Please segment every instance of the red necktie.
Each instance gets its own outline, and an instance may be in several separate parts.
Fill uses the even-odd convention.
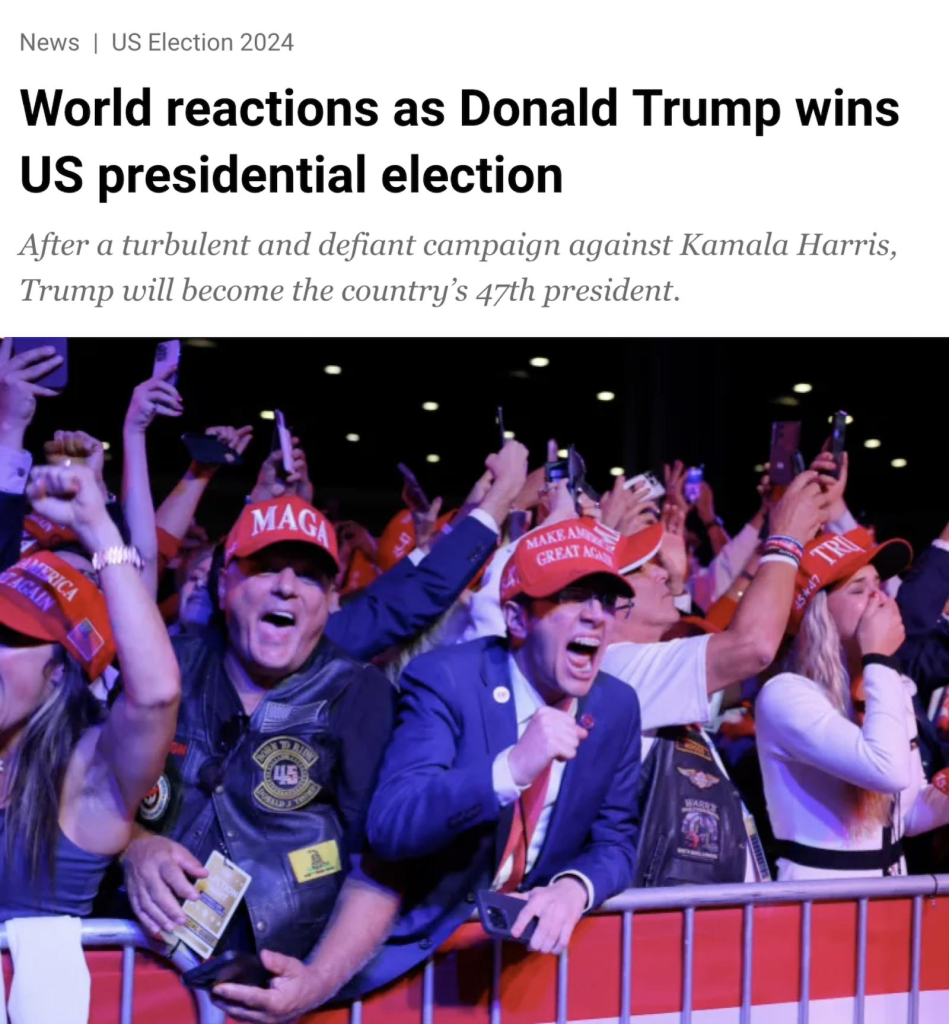
[[[522,882],[527,870],[527,856],[532,839],[544,807],[549,786],[552,766],[551,762],[521,795],[515,806],[513,819],[511,828],[500,863],[502,867],[512,855],[514,862],[510,877],[499,889],[503,893],[515,892]],[[574,698],[566,698],[557,705],[559,710],[568,711],[572,708]]]

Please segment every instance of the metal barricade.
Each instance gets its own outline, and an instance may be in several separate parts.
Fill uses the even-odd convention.
[[[82,944],[84,948],[121,948],[122,955],[120,1024],[133,1024],[135,949],[147,950],[164,957],[166,950],[165,945],[148,938],[136,924],[129,920],[113,919],[89,919],[82,922]],[[191,989],[191,993],[197,1009],[199,1024],[224,1024],[225,1014],[212,1004],[209,992]],[[0,924],[0,953],[9,949],[5,925]],[[174,956],[169,962],[179,970],[185,969],[199,961],[175,962]]]
[[[754,913],[755,906],[799,903],[802,909],[799,942],[801,966],[798,1024],[809,1024],[812,921],[813,903],[850,900],[857,901],[857,963],[853,1023],[863,1024],[867,984],[868,906],[870,900],[913,899],[910,952],[910,985],[906,1017],[907,1024],[918,1024],[922,951],[923,900],[949,894],[949,874],[890,878],[867,878],[786,883],[781,882],[711,886],[688,886],[629,890],[602,905],[594,914],[622,914],[620,1024],[631,1022],[633,930],[636,912],[683,910],[681,1024],[692,1024],[695,914],[697,908],[742,908],[741,949],[742,972],[739,1017],[741,1024],[751,1023],[753,989]],[[152,941],[132,922],[120,920],[87,920],[81,928],[84,948],[122,948],[121,1024],[133,1024],[134,966],[136,948],[163,954],[164,948]],[[501,941],[494,940],[489,1008],[490,1024],[503,1024]],[[422,970],[420,1024],[435,1024],[435,961],[429,957]],[[556,979],[556,1024],[568,1024],[568,953],[559,956]],[[213,1005],[207,992],[195,990],[194,995],[200,1024],[223,1024],[224,1014]],[[363,1002],[358,1000],[350,1005],[349,1024],[362,1024]],[[8,949],[5,928],[0,924],[0,951]],[[191,964],[178,963],[174,966],[184,969]]]
[[[687,886],[628,890],[593,911],[599,914],[622,913],[620,1024],[627,1024],[631,1021],[633,926],[636,911],[684,910],[681,1024],[691,1024],[693,1004],[693,966],[696,907],[742,907],[742,966],[740,1023],[750,1024],[752,1007],[752,970],[754,943],[754,907],[762,905],[797,903],[803,908],[800,937],[801,973],[798,1024],[809,1024],[812,907],[815,902],[857,900],[857,986],[853,1015],[854,1024],[863,1024],[865,1010],[868,901],[912,897],[911,968],[906,1024],[918,1023],[922,945],[922,908],[924,899],[949,894],[949,874],[887,878],[864,878],[786,883],[744,883],[715,886]],[[500,942],[495,942],[489,1024],[503,1024],[500,988],[502,965]],[[557,974],[556,1024],[567,1024],[568,952],[560,955]],[[432,1022],[431,985],[423,987],[422,1024]],[[351,1014],[350,1024],[360,1024],[360,1019]],[[426,964],[426,971],[432,971],[432,960]]]

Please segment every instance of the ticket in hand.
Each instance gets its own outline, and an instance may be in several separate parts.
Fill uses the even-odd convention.
[[[209,857],[205,866],[209,873],[208,877],[198,880],[195,885],[199,895],[198,900],[188,900],[183,904],[182,909],[187,918],[186,923],[175,927],[173,934],[202,957],[209,959],[251,882],[251,876],[215,850]]]

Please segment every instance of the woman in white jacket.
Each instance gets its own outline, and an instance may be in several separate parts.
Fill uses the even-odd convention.
[[[796,596],[789,631],[797,634],[788,654],[786,671],[767,682],[756,704],[757,743],[769,813],[779,846],[778,879],[792,880],[905,873],[900,837],[921,833],[949,822],[949,798],[926,781],[917,746],[912,681],[901,674],[893,656],[905,637],[896,601],[882,593],[881,582],[903,570],[912,552],[904,540],[876,546],[866,530],[858,529],[840,536],[822,535],[808,545],[801,560]]]

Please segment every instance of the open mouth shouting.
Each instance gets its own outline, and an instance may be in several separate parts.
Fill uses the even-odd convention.
[[[598,667],[599,659],[598,655],[603,642],[603,636],[587,632],[575,635],[566,645],[566,660],[568,668],[573,676],[581,680],[591,680],[595,675]]]
[[[285,641],[296,625],[296,616],[288,610],[282,609],[264,611],[260,619],[260,634],[263,641],[273,643],[281,643]]]

